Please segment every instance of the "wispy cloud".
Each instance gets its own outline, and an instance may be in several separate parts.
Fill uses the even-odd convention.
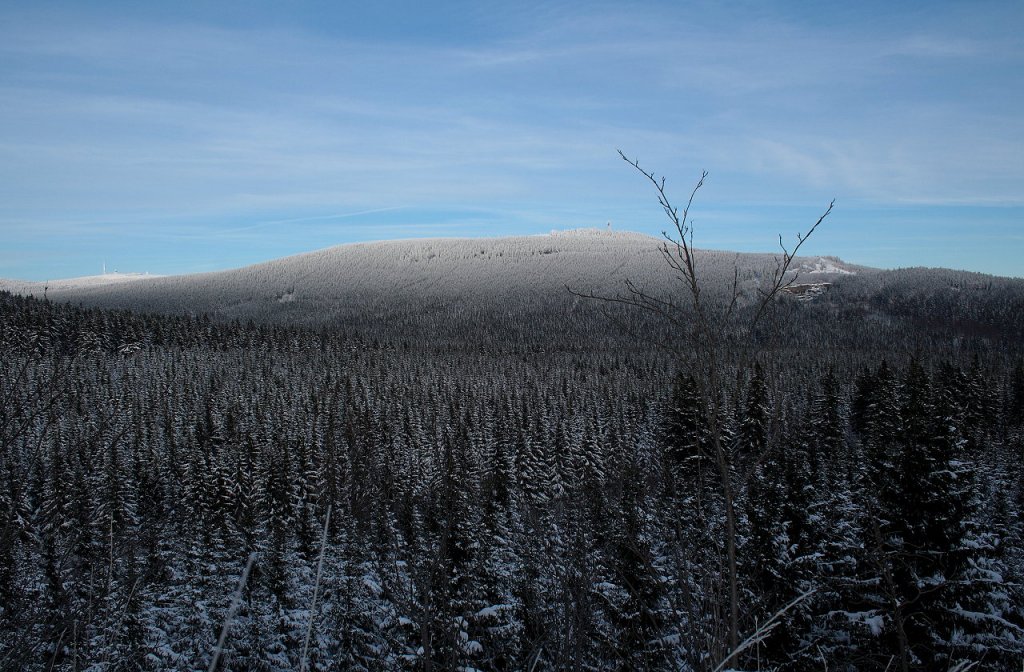
[[[614,157],[618,146],[684,185],[702,167],[713,171],[705,208],[818,201],[835,195],[851,203],[1024,205],[1024,119],[1017,113],[1024,101],[1019,81],[1024,55],[1011,13],[993,27],[952,8],[878,22],[866,10],[834,24],[763,8],[738,10],[713,4],[622,9],[607,4],[582,15],[569,3],[546,8],[542,20],[511,7],[497,19],[477,11],[463,20],[499,26],[487,40],[463,34],[451,39],[375,39],[371,33],[255,18],[244,26],[209,23],[193,15],[176,21],[149,17],[141,10],[122,18],[82,11],[52,14],[21,9],[0,28],[0,233],[29,238],[34,230],[70,236],[129,236],[151,240],[200,236],[270,241],[284,229],[311,230],[315,225],[356,226],[359,216],[398,207],[418,212],[475,208],[517,214],[521,226],[548,226],[552,212],[573,223],[611,213],[639,226],[646,196]]]

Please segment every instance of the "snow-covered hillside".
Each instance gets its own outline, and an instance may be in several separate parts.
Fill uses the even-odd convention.
[[[566,288],[610,294],[622,289],[625,278],[652,291],[670,290],[675,283],[659,249],[663,241],[637,233],[581,229],[536,236],[472,239],[422,239],[348,244],[223,272],[167,277],[111,275],[45,283],[0,281],[0,288],[18,293],[41,295],[46,284],[50,298],[78,301],[91,305],[177,312],[211,312],[221,316],[320,323],[355,312],[383,315],[416,305],[424,311],[451,310],[456,303],[466,307],[535,305],[571,301]],[[712,287],[726,288],[734,263],[739,266],[743,283],[751,288],[774,266],[773,256],[714,251],[698,251],[699,269]],[[819,274],[856,272],[856,268],[834,259],[805,258],[800,265]],[[145,279],[128,284],[127,279]]]
[[[641,234],[594,229],[580,229],[543,235],[499,238],[421,239],[348,244],[223,272],[164,277],[116,275],[44,283],[0,282],[0,289],[46,297],[89,306],[175,314],[208,314],[213,318],[338,328],[365,338],[403,343],[529,344],[533,347],[590,348],[603,338],[608,348],[675,340],[680,334],[657,316],[603,303],[583,300],[570,291],[608,296],[625,294],[627,280],[644,291],[684,307],[690,305],[686,289],[663,259],[663,240]],[[794,291],[789,292],[804,309],[786,317],[798,340],[798,321],[806,329],[826,329],[844,338],[879,336],[863,333],[870,324],[883,325],[894,335],[926,325],[943,325],[943,338],[965,333],[1020,334],[1024,281],[944,269],[915,268],[886,271],[848,264],[832,256],[811,256],[794,259]],[[726,298],[732,288],[735,268],[741,309],[757,300],[759,290],[776,269],[776,255],[697,250],[695,257],[705,299]]]
[[[153,275],[146,273],[122,273],[114,272],[97,275],[63,279],[49,280],[42,282],[38,282],[4,279],[0,278],[0,290],[21,294],[40,294],[51,291],[58,293],[73,292],[79,290],[110,285],[116,285],[143,280],[150,280],[164,276]]]

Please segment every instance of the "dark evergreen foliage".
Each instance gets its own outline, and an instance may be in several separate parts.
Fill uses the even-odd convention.
[[[570,340],[504,342],[446,333],[445,343],[401,344],[401,329],[373,341],[348,332],[86,309],[0,293],[0,669],[206,669],[248,558],[256,558],[228,632],[220,669],[400,670],[714,669],[727,606],[724,563],[724,508],[709,447],[708,399],[692,376],[661,351],[598,334],[589,350]],[[762,354],[750,369],[726,357],[720,379],[737,382],[715,393],[736,488],[744,633],[772,627],[731,662],[736,669],[948,669],[965,660],[987,669],[1016,669],[1024,652],[1021,402],[1024,388],[1019,338],[982,331],[955,340],[882,337],[837,350],[819,324],[821,305],[783,301],[797,341]],[[1013,317],[987,307],[972,318],[1012,326]],[[890,295],[886,309],[919,316],[921,308]],[[937,319],[964,306],[935,302]],[[302,661],[307,627],[312,641]]]

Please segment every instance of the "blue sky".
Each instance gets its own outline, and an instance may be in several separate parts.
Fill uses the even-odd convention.
[[[1024,8],[1020,2],[920,3],[438,2],[145,3],[101,2],[0,4],[0,276],[39,280],[99,273],[100,268],[167,274],[227,268],[351,241],[430,236],[514,235],[612,223],[614,227],[657,234],[666,226],[649,185],[615,155],[618,147],[668,179],[669,189],[682,200],[703,169],[711,174],[694,207],[697,246],[749,251],[771,249],[780,233],[789,236],[811,224],[834,196],[837,208],[806,250],[882,267],[927,265],[1024,276]]]

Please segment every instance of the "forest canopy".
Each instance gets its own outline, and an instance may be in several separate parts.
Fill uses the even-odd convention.
[[[725,605],[722,501],[707,460],[706,408],[684,366],[650,342],[623,340],[596,310],[573,317],[594,326],[592,342],[555,330],[509,341],[460,331],[410,341],[397,326],[304,327],[79,307],[3,293],[0,301],[0,666],[30,669],[192,669],[210,666],[247,561],[255,558],[219,652],[221,669],[712,669],[720,658]],[[811,302],[781,296],[776,318],[789,337],[770,350],[722,361],[721,418],[737,479],[742,632],[749,635],[790,604],[768,632],[729,663],[739,669],[882,669],[903,654],[911,669],[936,669],[976,660],[987,669],[1011,669],[1023,653],[1022,545],[1024,390],[1019,321],[994,291],[977,302],[885,298],[886,311],[919,326],[898,336],[892,320],[866,320],[844,333],[866,309],[838,288]]]

